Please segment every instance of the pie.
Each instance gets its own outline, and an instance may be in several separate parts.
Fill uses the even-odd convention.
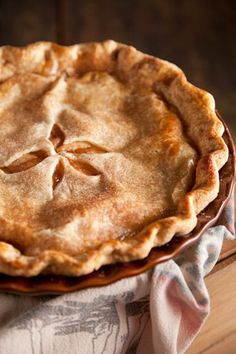
[[[109,40],[101,43],[82,44],[65,47],[46,42],[41,42],[21,48],[5,46],[0,49],[0,254],[0,272],[11,275],[34,276],[42,273],[78,276],[89,273],[106,264],[130,261],[146,257],[152,248],[166,244],[174,237],[183,237],[193,230],[196,225],[198,214],[212,201],[216,198],[219,190],[219,171],[228,159],[228,149],[222,137],[225,128],[215,114],[215,103],[211,95],[189,83],[181,70],[169,62],[144,54],[132,47]]]

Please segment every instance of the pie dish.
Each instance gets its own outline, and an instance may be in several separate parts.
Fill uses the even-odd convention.
[[[0,51],[1,112],[0,131],[0,198],[0,273],[29,277],[43,273],[76,276],[88,274],[106,264],[136,260],[145,258],[153,247],[165,245],[174,237],[184,237],[196,227],[198,214],[217,198],[220,184],[219,171],[228,159],[228,149],[223,139],[224,127],[215,112],[215,103],[211,95],[189,83],[181,70],[172,64],[142,53],[131,47],[111,41],[65,47],[43,42],[30,45],[24,48],[2,47]]]

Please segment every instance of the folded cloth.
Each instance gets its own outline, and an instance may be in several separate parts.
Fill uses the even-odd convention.
[[[232,214],[234,209],[230,204],[225,209],[220,220],[225,226],[219,225],[211,228],[191,247],[182,253],[175,259],[158,265],[153,269],[137,276],[121,280],[111,285],[99,288],[93,288],[59,296],[48,296],[34,297],[5,294],[0,294],[0,354],[34,353],[46,354],[55,353],[72,354],[125,353],[129,354],[140,353],[153,353],[168,354],[185,352],[199,331],[210,311],[209,296],[204,281],[204,276],[209,273],[216,263],[220,253],[224,237],[231,238],[234,231]]]

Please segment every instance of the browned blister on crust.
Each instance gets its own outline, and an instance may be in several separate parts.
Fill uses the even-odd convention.
[[[2,143],[0,147],[0,272],[12,275],[33,276],[42,273],[73,275],[77,276],[90,273],[105,264],[141,259],[147,256],[152,248],[168,243],[174,236],[183,236],[194,230],[198,214],[217,197],[219,190],[219,171],[228,159],[228,150],[222,138],[224,127],[216,115],[214,99],[210,94],[190,84],[180,69],[171,63],[144,54],[131,47],[111,41],[65,47],[45,42],[36,43],[23,48],[4,46],[0,50],[0,135]]]

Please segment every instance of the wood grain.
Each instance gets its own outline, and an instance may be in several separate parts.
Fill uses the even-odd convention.
[[[223,245],[219,260],[220,261],[221,261],[230,256],[236,253],[236,239],[232,240],[225,240]]]

